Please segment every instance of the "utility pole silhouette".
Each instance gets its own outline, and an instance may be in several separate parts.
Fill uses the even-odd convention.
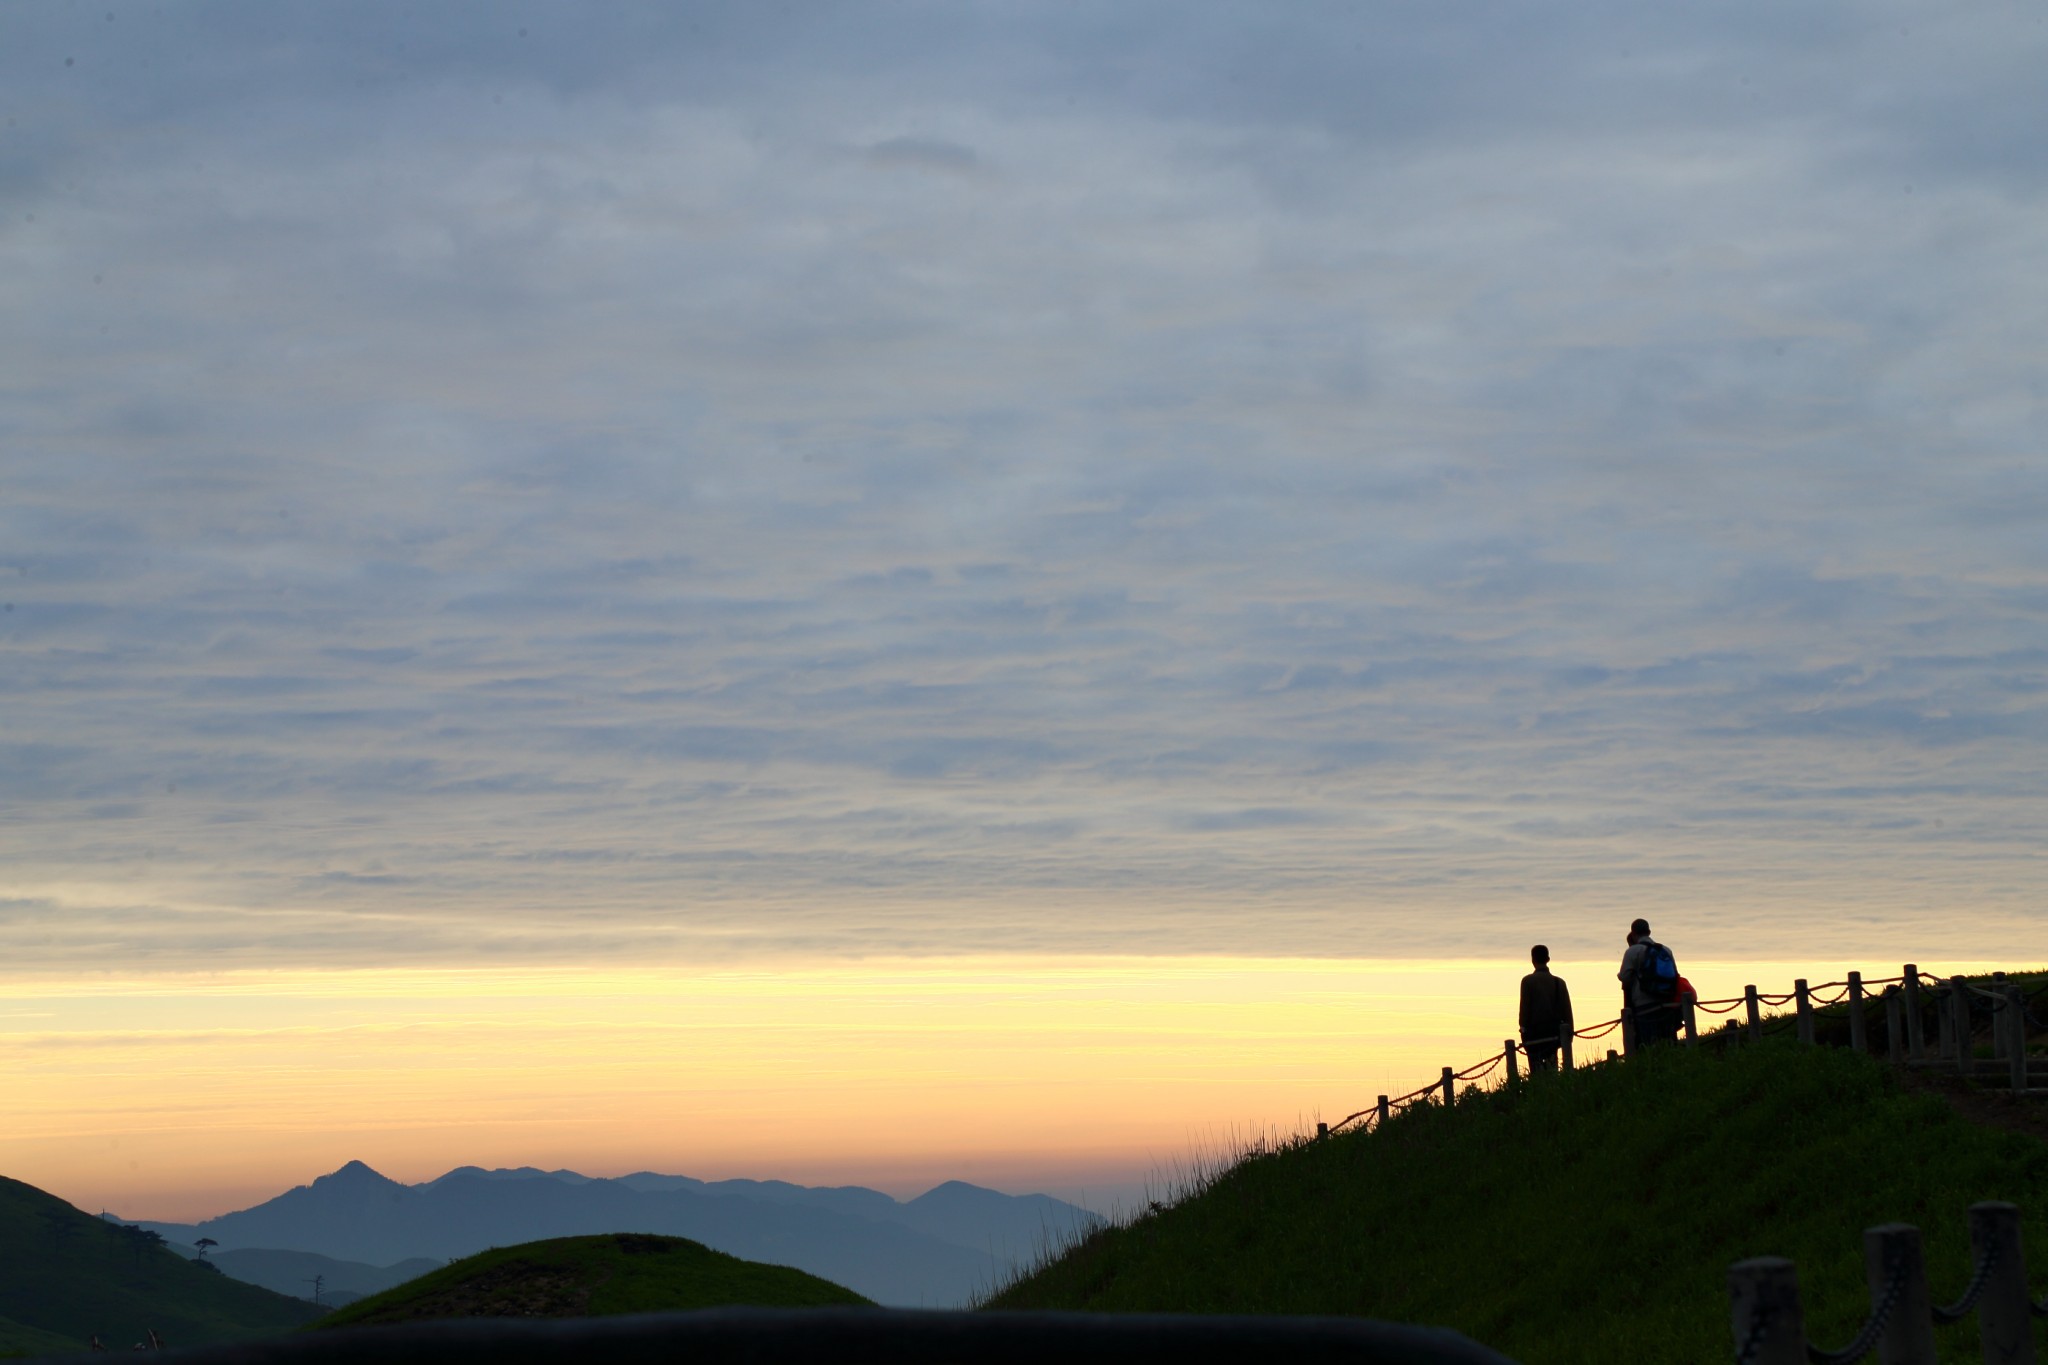
[[[304,1282],[311,1283],[314,1287],[313,1301],[317,1306],[321,1301],[321,1295],[324,1282],[324,1274],[317,1274]]]

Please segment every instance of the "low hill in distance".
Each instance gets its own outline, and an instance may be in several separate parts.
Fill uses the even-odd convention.
[[[1050,1246],[1064,1245],[1102,1221],[1091,1212],[1043,1195],[1014,1196],[951,1181],[905,1203],[861,1187],[811,1188],[773,1181],[707,1181],[645,1172],[614,1179],[529,1168],[491,1171],[466,1166],[419,1185],[396,1182],[358,1161],[250,1208],[193,1224],[143,1223],[177,1243],[194,1244],[203,1236],[219,1244],[214,1256],[230,1275],[259,1268],[229,1253],[288,1249],[376,1267],[424,1257],[441,1263],[486,1249],[552,1238],[628,1231],[686,1238],[745,1259],[794,1266],[884,1303],[902,1306],[963,1306]]]
[[[1862,1230],[1898,1220],[1922,1229],[1934,1299],[1956,1299],[1971,1275],[1966,1208],[1978,1200],[2008,1200],[2020,1206],[2036,1290],[2048,1272],[2048,1142],[1967,1121],[1940,1097],[1920,1092],[1885,1065],[1855,1052],[1769,1040],[1728,1050],[1672,1048],[1495,1093],[1468,1092],[1452,1110],[1430,1105],[1396,1117],[1383,1131],[1304,1141],[1245,1158],[1181,1201],[1097,1234],[991,1297],[985,1306],[1006,1309],[1341,1314],[1451,1327],[1528,1365],[1574,1365],[1640,1359],[1717,1361],[1731,1357],[1726,1268],[1747,1256],[1782,1255],[1795,1260],[1813,1342],[1827,1348],[1845,1344],[1867,1312]],[[1942,1360],[1977,1361],[1974,1325],[1943,1329]]]
[[[0,1177],[0,1350],[36,1352],[82,1351],[95,1333],[111,1348],[125,1350],[153,1329],[173,1347],[275,1335],[319,1315],[314,1305],[233,1279],[175,1254],[144,1233],[104,1221],[28,1184]]]
[[[388,1289],[445,1266],[446,1261],[419,1257],[388,1266],[375,1266],[299,1251],[253,1248],[213,1252],[209,1259],[230,1277],[300,1298],[314,1298],[317,1289],[319,1301],[331,1308]]]
[[[457,1317],[580,1317],[732,1306],[865,1306],[871,1302],[848,1289],[797,1270],[738,1259],[686,1239],[634,1233],[552,1239],[486,1251],[335,1311],[316,1324],[319,1328],[365,1326]]]

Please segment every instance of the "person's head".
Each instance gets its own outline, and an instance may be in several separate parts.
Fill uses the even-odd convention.
[[[1650,937],[1651,932],[1649,923],[1644,918],[1637,918],[1632,922],[1629,940],[1631,944],[1641,939]]]
[[[1550,953],[1546,945],[1539,944],[1532,947],[1530,953],[1532,964],[1539,968],[1546,967],[1550,959]]]

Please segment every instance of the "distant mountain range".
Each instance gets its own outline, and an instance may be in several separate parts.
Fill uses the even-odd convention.
[[[716,1181],[644,1172],[610,1180],[563,1170],[458,1168],[430,1181],[406,1186],[354,1161],[260,1205],[193,1224],[142,1222],[174,1243],[216,1242],[213,1258],[225,1273],[275,1288],[323,1274],[326,1288],[353,1295],[387,1287],[442,1261],[538,1239],[610,1232],[642,1232],[684,1237],[748,1260],[791,1266],[846,1286],[884,1305],[958,1307],[1001,1283],[1040,1252],[1065,1245],[1103,1222],[1096,1214],[1043,1194],[1012,1196],[954,1180],[906,1202],[862,1187],[808,1187],[776,1181]],[[310,1298],[310,1284],[291,1291]],[[324,1266],[302,1257],[330,1258]]]

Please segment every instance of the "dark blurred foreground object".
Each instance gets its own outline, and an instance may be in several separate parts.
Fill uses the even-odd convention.
[[[1071,1365],[1082,1361],[1155,1362],[1190,1365],[1285,1358],[1292,1365],[1347,1361],[1353,1365],[1515,1365],[1508,1359],[1452,1331],[1335,1317],[1231,1316],[1033,1312],[970,1312],[828,1308],[820,1309],[727,1309],[582,1320],[479,1319],[315,1333],[178,1352],[190,1365],[436,1365],[472,1361],[503,1365],[561,1365],[566,1362],[600,1362],[604,1365],[689,1365],[855,1362],[894,1365]]]

